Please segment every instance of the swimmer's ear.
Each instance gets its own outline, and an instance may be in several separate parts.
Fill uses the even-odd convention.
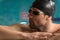
[[[45,15],[46,20],[52,20],[52,17],[47,15]]]
[[[50,16],[49,15],[48,20],[52,20],[52,17]]]

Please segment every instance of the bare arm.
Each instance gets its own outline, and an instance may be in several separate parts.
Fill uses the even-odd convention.
[[[0,39],[26,39],[26,38],[30,39],[32,35],[29,34],[31,33],[26,33],[18,31],[10,27],[6,26],[0,26]]]
[[[53,37],[51,35],[53,34],[49,33],[43,32],[38,32],[30,33],[20,32],[16,30],[11,28],[11,27],[4,26],[0,26],[0,39],[17,39],[21,40],[19,39],[28,40],[36,40],[41,39],[45,39],[45,40],[49,38],[47,37]]]

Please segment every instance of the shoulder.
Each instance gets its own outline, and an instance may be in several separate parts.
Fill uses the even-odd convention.
[[[58,23],[56,28],[58,28],[56,32],[56,33],[60,33],[60,23],[59,25]]]
[[[27,24],[14,24],[10,26],[13,27],[25,27],[23,28],[30,26]]]
[[[14,28],[19,31],[27,31],[29,28],[29,24],[14,24],[10,26],[10,27]]]

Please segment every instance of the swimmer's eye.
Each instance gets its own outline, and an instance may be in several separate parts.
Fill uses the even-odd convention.
[[[38,15],[39,15],[39,12],[37,11],[33,11],[33,13],[31,14]]]
[[[39,15],[39,12],[37,11],[33,11],[29,10],[29,13],[31,13],[35,15]]]

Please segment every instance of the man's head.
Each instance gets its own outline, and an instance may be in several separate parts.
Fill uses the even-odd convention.
[[[36,0],[33,4],[30,10],[29,11],[29,16],[30,24],[32,24],[32,26],[44,26],[46,24],[47,20],[49,17],[53,17],[55,10],[55,2],[52,0]]]

